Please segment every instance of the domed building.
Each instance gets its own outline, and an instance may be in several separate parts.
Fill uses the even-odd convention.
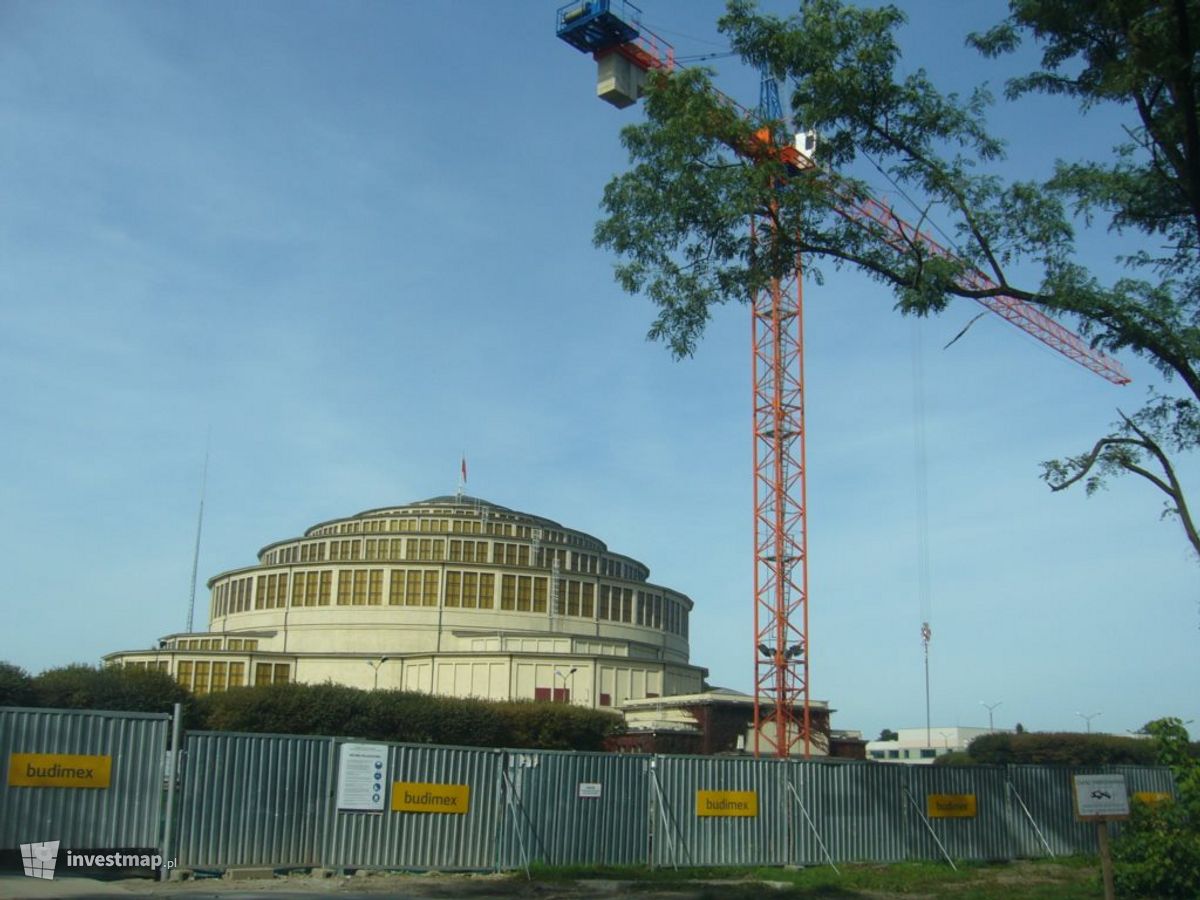
[[[609,550],[604,541],[546,519],[459,494],[368,511],[314,525],[301,536],[269,544],[258,553],[258,564],[221,573],[207,582],[211,592],[209,631],[166,636],[155,650],[121,651],[104,657],[109,664],[165,670],[198,695],[247,684],[330,681],[361,688],[397,689],[499,700],[550,700],[594,707],[618,706],[629,701],[699,693],[706,670],[689,663],[688,626],[693,604],[686,594],[649,582],[649,570],[642,562]]]

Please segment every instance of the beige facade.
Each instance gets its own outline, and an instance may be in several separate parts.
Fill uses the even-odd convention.
[[[210,580],[210,627],[206,633],[168,635],[155,650],[118,652],[105,657],[109,664],[153,667],[167,671],[197,693],[278,681],[333,682],[363,688],[397,689],[492,699],[543,699],[596,707],[699,691],[705,671],[689,664],[688,629],[693,603],[685,594],[649,582],[649,569],[637,560],[611,552],[602,541],[549,520],[457,495],[373,510],[315,525],[299,537],[271,544],[260,551],[257,565],[221,573]]]

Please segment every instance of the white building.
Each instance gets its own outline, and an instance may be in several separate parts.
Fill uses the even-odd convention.
[[[965,751],[972,740],[982,735],[1005,730],[954,726],[953,727],[911,728],[897,730],[898,740],[890,741],[869,741],[866,746],[867,759],[884,762],[931,764],[936,757],[955,751]]]
[[[397,689],[498,700],[552,700],[592,707],[616,707],[627,701],[699,692],[707,670],[689,664],[688,629],[693,602],[683,593],[649,582],[649,569],[639,561],[609,550],[605,542],[552,521],[465,496],[444,496],[405,505],[376,509],[314,525],[300,536],[266,545],[255,564],[212,577],[208,631],[165,636],[153,650],[125,650],[105,656],[107,664],[153,668],[168,672],[197,695],[247,684],[330,681],[360,688]]]

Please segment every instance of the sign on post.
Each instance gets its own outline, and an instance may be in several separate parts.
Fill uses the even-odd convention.
[[[1124,819],[1129,817],[1129,802],[1124,775],[1073,775],[1075,812],[1078,820],[1096,822],[1105,900],[1115,900],[1115,884],[1108,830],[1108,821],[1114,819]]]
[[[1101,775],[1073,775],[1076,817],[1081,820],[1091,821],[1128,818],[1130,813],[1128,796],[1124,776],[1120,775],[1105,774]]]
[[[382,744],[345,743],[340,746],[337,785],[337,807],[339,811],[383,812],[385,803],[384,792],[388,747]]]

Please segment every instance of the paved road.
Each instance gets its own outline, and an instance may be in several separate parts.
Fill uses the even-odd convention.
[[[582,881],[571,883],[530,882],[517,875],[454,875],[436,876],[372,875],[365,877],[297,877],[252,881],[234,881],[211,879],[181,882],[157,883],[149,879],[100,880],[67,876],[49,880],[30,878],[20,874],[4,873],[0,875],[0,898],[29,900],[109,900],[120,897],[129,900],[164,897],[174,900],[282,900],[289,897],[328,897],[332,900],[488,900],[494,898],[513,900],[610,900],[627,895],[625,883],[614,881]],[[654,900],[658,896],[687,900],[688,890],[664,892],[638,890],[640,900]]]

